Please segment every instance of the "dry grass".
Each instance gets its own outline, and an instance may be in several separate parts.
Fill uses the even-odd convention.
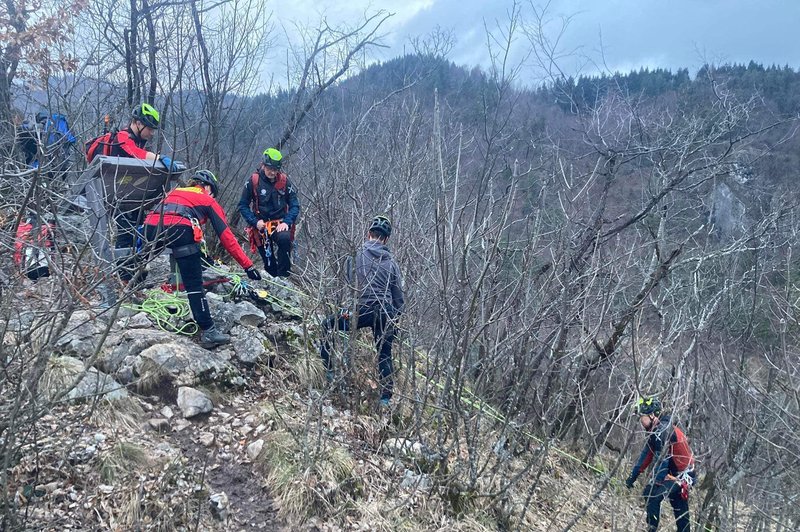
[[[307,352],[305,356],[301,356],[291,361],[290,366],[291,371],[296,377],[299,383],[305,387],[317,388],[323,386],[325,382],[325,369],[321,359],[318,354]]]
[[[280,514],[286,519],[293,522],[300,522],[313,515],[325,515],[329,517],[336,511],[342,511],[361,490],[360,481],[353,476],[354,461],[347,451],[339,447],[323,447],[313,455],[307,453],[308,449],[304,449],[301,443],[285,430],[277,430],[269,435],[265,443],[265,447],[259,458],[260,466],[266,470],[267,482],[278,505]]]
[[[114,445],[110,451],[101,456],[100,461],[100,475],[104,482],[109,483],[113,482],[117,477],[142,468],[149,468],[152,462],[145,448],[136,444],[125,442],[119,442]]]
[[[39,382],[39,391],[47,400],[51,400],[73,383],[76,376],[84,370],[84,366],[82,362],[71,357],[51,357],[48,361],[47,366]]]
[[[139,377],[135,382],[137,392],[145,395],[151,393],[162,385],[166,381],[169,376],[168,372],[161,366],[147,359],[143,359],[142,372]]]
[[[140,430],[141,422],[145,414],[137,399],[133,397],[127,397],[112,401],[102,400],[94,410],[90,419],[91,422],[112,432],[119,433],[133,434]]]

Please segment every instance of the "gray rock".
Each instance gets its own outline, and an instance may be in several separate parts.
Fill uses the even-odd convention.
[[[87,311],[76,311],[70,317],[63,335],[56,340],[56,348],[61,354],[73,356],[83,359],[90,357],[95,352],[98,340],[107,326],[101,321],[96,319]]]
[[[292,316],[295,309],[300,309],[302,305],[301,296],[301,292],[290,280],[283,278],[270,278],[267,278],[267,289],[275,301],[272,305],[273,312],[282,313],[288,316]]]
[[[258,457],[263,449],[264,445],[264,441],[262,439],[258,439],[248,445],[246,449],[246,453],[248,457],[251,461],[255,461]]]
[[[229,503],[227,495],[223,492],[210,495],[210,499],[211,512],[214,517],[222,521],[226,520],[228,515]]]
[[[61,356],[50,360],[40,385],[42,392],[50,399],[54,398],[72,386],[78,376],[84,371],[85,367],[82,361],[76,358],[67,356]],[[72,400],[91,398],[101,394],[111,401],[129,396],[127,390],[110,376],[90,367],[79,382],[67,393],[66,398]]]
[[[117,382],[110,376],[91,367],[87,373],[77,386],[70,391],[67,397],[74,400],[79,399],[90,398],[99,395],[103,395],[105,399],[114,400],[128,397],[128,392],[124,386]]]
[[[204,432],[200,434],[199,441],[203,446],[208,447],[212,446],[215,441],[215,435],[210,432]]]
[[[221,356],[212,351],[207,350],[187,341],[176,341],[172,343],[153,345],[142,351],[135,361],[134,370],[143,382],[156,382],[164,378],[176,386],[189,386],[203,382],[216,381],[230,384],[238,375],[237,370]]]
[[[153,418],[148,420],[149,426],[158,432],[168,432],[170,429],[170,424],[168,420],[163,418]]]
[[[6,325],[6,331],[10,332],[14,332],[21,335],[28,331],[35,320],[35,314],[31,311],[25,311],[23,310],[9,319]]]
[[[132,316],[124,318],[119,321],[119,325],[121,329],[136,329],[149,328],[153,326],[153,322],[150,321],[147,314],[143,312],[140,312]]]
[[[295,323],[279,322],[274,322],[265,327],[264,331],[268,337],[280,340],[293,341],[303,341],[304,335],[303,326]]]
[[[257,327],[266,321],[266,317],[264,313],[254,305],[247,301],[243,301],[235,303],[229,303],[218,301],[211,299],[209,302],[215,323],[220,330],[224,333],[229,333],[236,324]]]
[[[430,490],[432,483],[429,475],[423,473],[419,474],[415,474],[413,471],[406,469],[401,483],[401,487],[407,489],[416,489],[422,491],[426,491]]]
[[[248,364],[253,364],[259,360],[267,351],[265,346],[267,341],[266,337],[256,328],[241,325],[237,325],[232,330],[232,343],[236,357],[241,361]]]
[[[98,368],[108,373],[116,374],[126,367],[131,367],[135,359],[144,350],[154,345],[186,342],[191,344],[191,342],[171,333],[159,330],[145,330],[124,331],[114,343],[107,343],[108,347],[101,354],[96,364]]]
[[[213,404],[210,398],[202,392],[193,388],[183,386],[178,389],[177,403],[181,411],[184,418],[190,418],[202,414],[210,412],[213,408]]]

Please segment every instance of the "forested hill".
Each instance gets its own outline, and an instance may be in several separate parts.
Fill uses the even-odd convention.
[[[505,140],[519,148],[529,141],[540,141],[543,137],[560,142],[572,135],[564,133],[591,114],[622,100],[631,111],[641,113],[643,119],[657,109],[670,110],[682,116],[708,116],[715,100],[747,105],[748,120],[739,130],[753,132],[800,115],[800,72],[787,66],[763,65],[757,63],[710,66],[704,66],[694,73],[683,67],[675,72],[659,68],[620,73],[562,78],[535,87],[525,86],[523,73],[512,80],[500,79],[477,67],[467,68],[442,58],[422,55],[406,55],[373,65],[340,83],[326,98],[326,112],[336,116],[392,98],[397,101],[411,96],[422,109],[433,110],[435,94],[446,119],[479,129],[497,118],[497,112],[513,107],[506,119],[514,124]],[[774,128],[757,137],[757,147],[770,156],[751,161],[767,179],[782,182],[800,166],[800,137],[786,138],[786,129]],[[521,150],[515,150],[512,157],[523,160],[531,154],[528,145]]]
[[[704,66],[694,73],[683,67],[674,72],[660,68],[644,68],[632,72],[560,78],[532,88],[523,82],[524,74],[517,76],[514,85],[521,94],[526,94],[545,102],[557,102],[565,112],[573,112],[578,108],[594,108],[610,93],[620,91],[631,96],[647,99],[673,94],[688,97],[705,93],[715,84],[724,86],[743,96],[757,96],[776,114],[793,115],[800,111],[800,73],[789,66],[764,65],[750,61],[748,65],[734,64]],[[412,84],[410,90],[418,95],[431,94],[436,90],[445,99],[479,100],[485,91],[491,89],[497,80],[481,68],[460,66],[443,58],[413,54],[370,65],[360,73],[342,82],[339,88],[349,90],[360,90],[377,95],[399,90]]]

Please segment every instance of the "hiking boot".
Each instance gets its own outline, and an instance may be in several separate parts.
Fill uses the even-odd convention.
[[[214,325],[211,328],[201,331],[200,342],[201,347],[208,349],[212,349],[221,345],[229,344],[231,340],[230,336],[222,333]]]

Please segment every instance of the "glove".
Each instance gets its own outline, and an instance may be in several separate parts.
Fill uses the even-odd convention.
[[[262,279],[262,278],[259,272],[254,268],[256,267],[251,266],[245,270],[246,275],[247,273],[248,278],[254,281],[258,281]]]
[[[170,157],[162,156],[160,160],[167,170],[171,172],[177,172],[181,163],[177,161],[173,161]]]

